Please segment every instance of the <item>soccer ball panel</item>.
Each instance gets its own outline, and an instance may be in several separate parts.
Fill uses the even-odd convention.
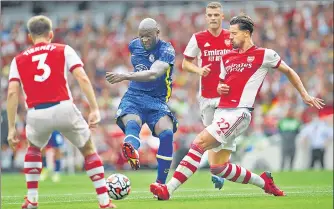
[[[106,180],[108,192],[110,198],[116,200],[124,199],[127,195],[128,196],[131,190],[131,184],[129,178],[122,174],[113,174],[106,179]]]

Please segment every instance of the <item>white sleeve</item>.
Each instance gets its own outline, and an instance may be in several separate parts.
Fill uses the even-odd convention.
[[[184,54],[185,57],[189,58],[193,58],[197,57],[200,51],[200,49],[198,47],[197,41],[195,35],[193,34],[189,42],[188,43],[186,48],[183,54]]]
[[[271,68],[275,68],[279,67],[280,63],[281,63],[281,59],[277,52],[273,51],[275,50],[269,49],[265,49],[264,61],[263,62],[266,67]]]
[[[224,80],[226,75],[226,72],[225,67],[223,61],[223,59],[221,59],[220,65],[220,69],[221,71],[219,77],[221,80]]]
[[[73,48],[68,45],[66,45],[64,50],[65,56],[66,65],[68,70],[71,72],[76,68],[79,67],[83,67],[84,65],[82,61]]]
[[[9,77],[9,81],[18,81],[22,80],[20,78],[20,76],[18,72],[17,66],[16,59],[14,58],[11,63],[10,68]]]

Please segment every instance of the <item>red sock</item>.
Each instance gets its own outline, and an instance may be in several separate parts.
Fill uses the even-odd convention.
[[[215,165],[210,167],[211,169],[211,174],[219,176],[225,178],[230,181],[246,184],[250,183],[251,184],[255,185],[261,188],[263,188],[265,183],[263,179],[258,175],[238,165],[230,163],[226,163],[222,165]]]
[[[188,153],[182,160],[178,166],[172,178],[168,183],[167,186],[170,193],[170,194],[175,191],[178,187],[190,178],[197,170],[200,164],[201,159],[204,152],[199,146],[195,144],[191,144],[191,147]]]
[[[26,179],[27,187],[28,191],[27,196],[29,201],[33,203],[39,202],[38,201],[38,183],[40,176],[40,175],[42,168],[42,160],[40,148],[34,147],[28,147],[28,148],[27,152],[25,156],[24,167],[24,171]]]
[[[88,175],[92,181],[96,191],[100,205],[105,205],[109,204],[109,200],[108,191],[106,186],[106,182],[104,176],[104,170],[103,163],[97,153],[93,153],[95,154],[90,155],[85,158],[85,169]]]

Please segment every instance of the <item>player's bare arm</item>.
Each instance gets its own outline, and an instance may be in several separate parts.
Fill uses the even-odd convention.
[[[212,65],[210,64],[206,65],[202,67],[203,68],[196,66],[193,62],[192,64],[193,59],[189,58],[184,58],[182,64],[182,69],[187,71],[190,72],[199,74],[201,76],[206,76],[210,73],[211,69],[209,67]]]
[[[76,79],[77,80],[89,103],[90,109],[90,113],[88,117],[88,123],[90,128],[92,129],[96,128],[97,124],[99,123],[101,119],[96,99],[94,91],[91,83],[87,75],[82,67],[78,67],[73,70],[73,75]]]
[[[20,88],[20,83],[17,81],[10,81],[8,87],[7,105],[8,125],[9,129],[8,136],[8,141],[10,146],[14,151],[16,147],[16,146],[19,142],[19,140],[16,135],[16,132],[15,121],[18,105],[18,100]]]
[[[106,73],[106,77],[107,81],[111,84],[114,84],[120,82],[124,80],[129,80],[141,82],[146,82],[155,80],[165,74],[167,70],[168,70],[170,66],[168,63],[162,61],[156,60],[152,65],[150,69],[150,70],[136,72],[126,73],[118,73],[108,72]]]
[[[323,99],[313,97],[309,95],[304,86],[300,78],[297,73],[284,62],[282,61],[280,65],[278,66],[278,70],[286,75],[293,86],[297,89],[301,96],[303,100],[307,105],[314,106],[318,109],[322,109],[325,104]]]

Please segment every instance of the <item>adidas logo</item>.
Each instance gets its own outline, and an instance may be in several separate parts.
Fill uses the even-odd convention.
[[[41,172],[36,168],[32,169],[27,172],[30,174],[38,174]]]
[[[204,46],[204,47],[208,47],[211,46],[207,41]]]
[[[98,175],[94,175],[91,179],[94,181],[100,180],[102,178]]]

